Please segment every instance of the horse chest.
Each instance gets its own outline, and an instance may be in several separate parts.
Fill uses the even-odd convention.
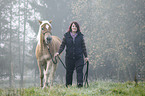
[[[52,59],[50,57],[50,53],[49,55],[48,51],[43,51],[40,57],[41,60],[47,60]]]
[[[39,51],[38,53],[37,51],[38,55],[37,53],[38,58],[40,61],[49,60],[50,59],[50,55],[48,51],[48,49],[44,48],[46,49],[40,50]]]

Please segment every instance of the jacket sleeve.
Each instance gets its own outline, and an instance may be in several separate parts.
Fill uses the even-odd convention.
[[[66,41],[65,36],[64,36],[61,44],[59,49],[58,53],[61,54],[65,47],[66,43]]]
[[[82,43],[83,53],[86,58],[87,56],[87,52],[85,42],[84,38],[83,36]]]

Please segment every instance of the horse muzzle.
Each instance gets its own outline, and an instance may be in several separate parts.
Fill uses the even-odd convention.
[[[50,36],[46,38],[46,44],[49,44],[52,40],[52,36],[51,38]]]

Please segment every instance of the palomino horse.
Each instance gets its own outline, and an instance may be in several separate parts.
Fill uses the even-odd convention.
[[[51,31],[52,27],[51,25],[51,21],[47,22],[49,21],[39,21],[39,24],[40,22],[38,37],[37,35],[38,43],[36,49],[36,56],[39,69],[40,73],[40,86],[44,88],[45,87],[48,86],[49,83],[51,87],[53,84],[54,74],[56,70],[57,64],[54,64],[52,61],[52,57],[54,57],[54,55],[59,49],[61,42],[61,41],[58,37],[54,36],[52,36]],[[44,79],[44,87],[43,85],[43,77]],[[49,49],[51,53],[51,55],[48,50],[48,49],[49,47]]]

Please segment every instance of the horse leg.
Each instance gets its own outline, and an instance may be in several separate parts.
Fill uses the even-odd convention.
[[[40,61],[38,61],[38,65],[40,74],[40,87],[43,87],[43,77],[44,79],[43,67]]]
[[[44,78],[45,80],[43,89],[44,88],[47,86],[48,86],[48,81],[47,83],[48,80],[49,72],[52,65],[50,61],[47,61],[47,66],[44,72]]]
[[[50,82],[50,86],[53,86],[53,82],[55,73],[57,66],[57,64],[52,64],[52,69],[49,77],[48,82]]]

